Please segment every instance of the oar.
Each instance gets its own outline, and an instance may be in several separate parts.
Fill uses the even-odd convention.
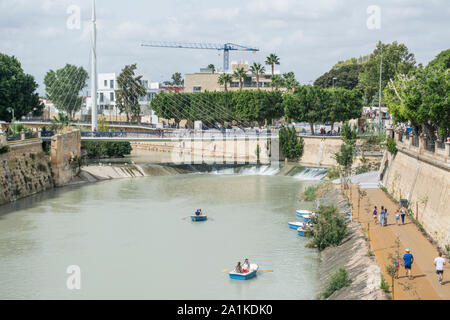
[[[274,272],[274,270],[270,270],[258,269],[258,271],[270,272]],[[223,273],[228,272],[234,269],[223,269],[221,272]]]

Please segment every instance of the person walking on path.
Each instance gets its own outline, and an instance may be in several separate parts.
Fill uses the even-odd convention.
[[[381,207],[380,218],[380,225],[383,226],[384,226],[385,215],[385,211],[384,206]]]
[[[397,210],[395,214],[395,218],[397,226],[399,223],[400,217],[400,213],[398,209]]]
[[[414,259],[413,255],[411,254],[409,249],[405,249],[406,252],[403,257],[405,272],[408,279],[412,280],[413,278],[411,270]]]
[[[378,211],[377,210],[377,206],[375,206],[373,212],[374,223],[377,224],[377,215]]]
[[[402,223],[404,226],[406,212],[405,211],[405,207],[403,206],[401,210],[401,215]]]
[[[445,259],[443,257],[442,259],[442,254],[443,253],[439,252],[439,257],[435,258],[434,263],[436,267],[436,273],[438,276],[438,278],[440,285],[443,285],[443,280],[444,266],[446,263]]]

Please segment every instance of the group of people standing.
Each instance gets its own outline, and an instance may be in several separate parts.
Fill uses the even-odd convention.
[[[377,206],[375,206],[373,212],[374,223],[376,224],[380,223],[381,226],[387,226],[388,222],[388,209],[383,206],[381,206],[379,217],[378,216],[378,210]],[[399,225],[400,219],[403,226],[405,222],[406,210],[406,209],[403,205],[402,208],[396,210],[395,215],[396,224]]]

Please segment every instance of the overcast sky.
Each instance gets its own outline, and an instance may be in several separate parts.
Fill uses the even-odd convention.
[[[166,80],[175,72],[192,73],[212,63],[219,67],[223,65],[222,52],[203,50],[145,48],[140,46],[141,41],[150,40],[219,43],[234,43],[260,48],[260,53],[231,52],[231,60],[243,60],[263,63],[267,54],[276,53],[281,59],[280,72],[294,71],[300,83],[308,83],[330,69],[337,61],[368,54],[373,51],[376,41],[391,42],[396,40],[406,45],[415,54],[417,62],[428,63],[441,51],[450,48],[450,1],[446,0],[310,0],[229,0],[225,1],[207,0],[127,0],[97,0],[98,38],[98,72],[119,72],[125,64],[137,63],[139,72],[147,75],[155,82]],[[89,71],[89,64],[91,0],[0,0],[0,52],[18,57],[25,71],[35,76],[40,85],[39,93],[43,93],[42,80],[48,70],[60,68],[67,63],[82,65]],[[71,15],[66,12],[73,4],[81,9],[81,29],[67,28],[67,22]],[[376,24],[367,24],[368,19],[373,22],[366,9],[374,4],[380,8],[380,29],[373,28]]]

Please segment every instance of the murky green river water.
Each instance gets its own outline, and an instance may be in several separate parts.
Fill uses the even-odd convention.
[[[54,190],[0,208],[0,299],[314,299],[318,285],[318,253],[305,247],[306,240],[298,236],[295,230],[289,229],[287,223],[296,220],[295,211],[301,207],[311,208],[312,204],[302,204],[297,199],[303,188],[318,181],[304,181],[295,178],[269,175],[191,174],[185,175],[118,180]],[[259,272],[256,278],[248,281],[231,280],[222,269],[233,268],[236,262],[245,258],[275,272]],[[73,265],[79,266],[81,273],[81,290],[68,290],[66,283],[68,278],[67,267]],[[212,218],[208,222],[194,224],[187,218],[196,208],[200,208]]]

